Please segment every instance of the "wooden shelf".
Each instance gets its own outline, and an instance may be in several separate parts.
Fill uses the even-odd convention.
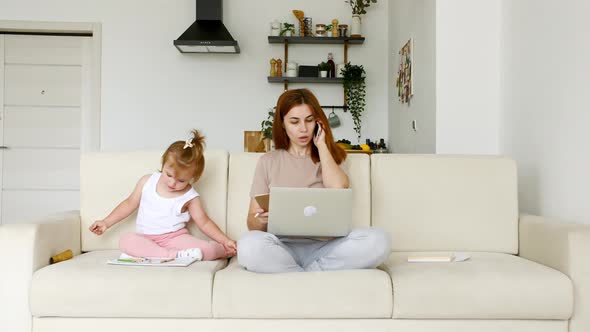
[[[298,36],[293,36],[289,37],[285,36],[268,36],[268,42],[271,44],[284,44],[284,55],[282,72],[286,73],[287,65],[289,61],[289,54],[288,49],[291,44],[338,44],[343,45],[344,55],[344,59],[343,63],[348,63],[348,49],[349,45],[358,44],[363,44],[366,38],[362,37],[318,37],[308,36],[304,37]],[[284,91],[288,90],[288,83],[318,83],[341,84],[343,83],[343,78],[332,78],[310,77],[268,77],[267,79],[269,83],[284,83]],[[344,98],[344,104],[346,104],[346,98]]]
[[[361,150],[355,150],[349,149],[345,149],[346,153],[362,153],[370,155],[374,152],[370,150],[369,151]]]
[[[313,37],[309,36],[305,37],[295,36],[288,37],[284,36],[268,36],[268,42],[272,44],[280,44],[284,43],[295,44],[344,44],[347,42],[350,44],[363,44],[366,38],[362,37]]]
[[[268,76],[267,78],[269,83],[324,83],[343,84],[343,78],[331,78],[325,77],[327,78],[319,77],[274,77]]]

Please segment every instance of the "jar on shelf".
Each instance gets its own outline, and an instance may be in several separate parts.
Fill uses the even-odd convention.
[[[303,18],[304,28],[304,36],[313,36],[313,31],[312,18],[310,17],[305,17]]]
[[[342,37],[347,37],[348,35],[348,25],[346,24],[342,24],[338,25],[339,36]]]
[[[317,37],[326,37],[327,33],[326,29],[326,25],[324,24],[316,24],[316,28],[315,35]]]

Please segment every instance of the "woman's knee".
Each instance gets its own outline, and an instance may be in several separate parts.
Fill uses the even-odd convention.
[[[390,233],[380,228],[372,228],[357,229],[350,233],[352,237],[357,240],[362,240],[363,245],[361,250],[365,251],[366,257],[373,257],[375,262],[382,263],[390,256],[392,246]]]
[[[240,265],[247,267],[257,264],[257,262],[261,260],[266,248],[271,244],[278,240],[274,235],[266,232],[258,231],[249,231],[238,240],[237,260]]]

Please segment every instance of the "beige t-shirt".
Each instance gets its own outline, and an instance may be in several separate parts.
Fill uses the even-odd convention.
[[[310,156],[298,157],[293,155],[282,149],[278,149],[267,153],[260,157],[255,172],[250,193],[251,198],[257,195],[269,193],[271,187],[291,187],[324,188],[320,162],[314,164]]]

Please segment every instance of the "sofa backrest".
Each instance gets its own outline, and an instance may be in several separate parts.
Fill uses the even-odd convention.
[[[518,249],[518,223],[517,176],[515,163],[511,159],[492,156],[468,156],[377,154],[371,156],[372,210],[372,225],[388,230],[392,236],[393,251],[425,251],[452,250],[501,252],[515,254]]]
[[[229,236],[235,239],[239,239],[241,235],[247,231],[247,215],[250,202],[249,194],[256,165],[259,159],[262,154],[256,153],[231,153],[229,160],[229,168],[227,229]],[[345,171],[349,176],[350,184],[353,189],[353,218],[355,227],[366,227],[370,225],[370,162],[367,155],[355,154],[350,154],[347,158],[342,166]]]
[[[96,220],[104,218],[122,201],[132,192],[137,182],[143,175],[152,173],[160,169],[162,152],[129,152],[113,153],[98,152],[83,154],[81,158],[80,205],[82,250],[86,251],[110,249],[117,249],[120,236],[125,233],[135,232],[135,226],[136,212],[125,220],[114,226],[101,236],[97,236],[88,230],[89,226]],[[205,154],[205,168],[202,176],[194,186],[201,196],[201,200],[208,215],[225,232],[226,218],[226,208],[228,156],[226,151],[207,150]],[[189,228],[195,236],[206,239],[207,237],[200,232],[192,221]]]

